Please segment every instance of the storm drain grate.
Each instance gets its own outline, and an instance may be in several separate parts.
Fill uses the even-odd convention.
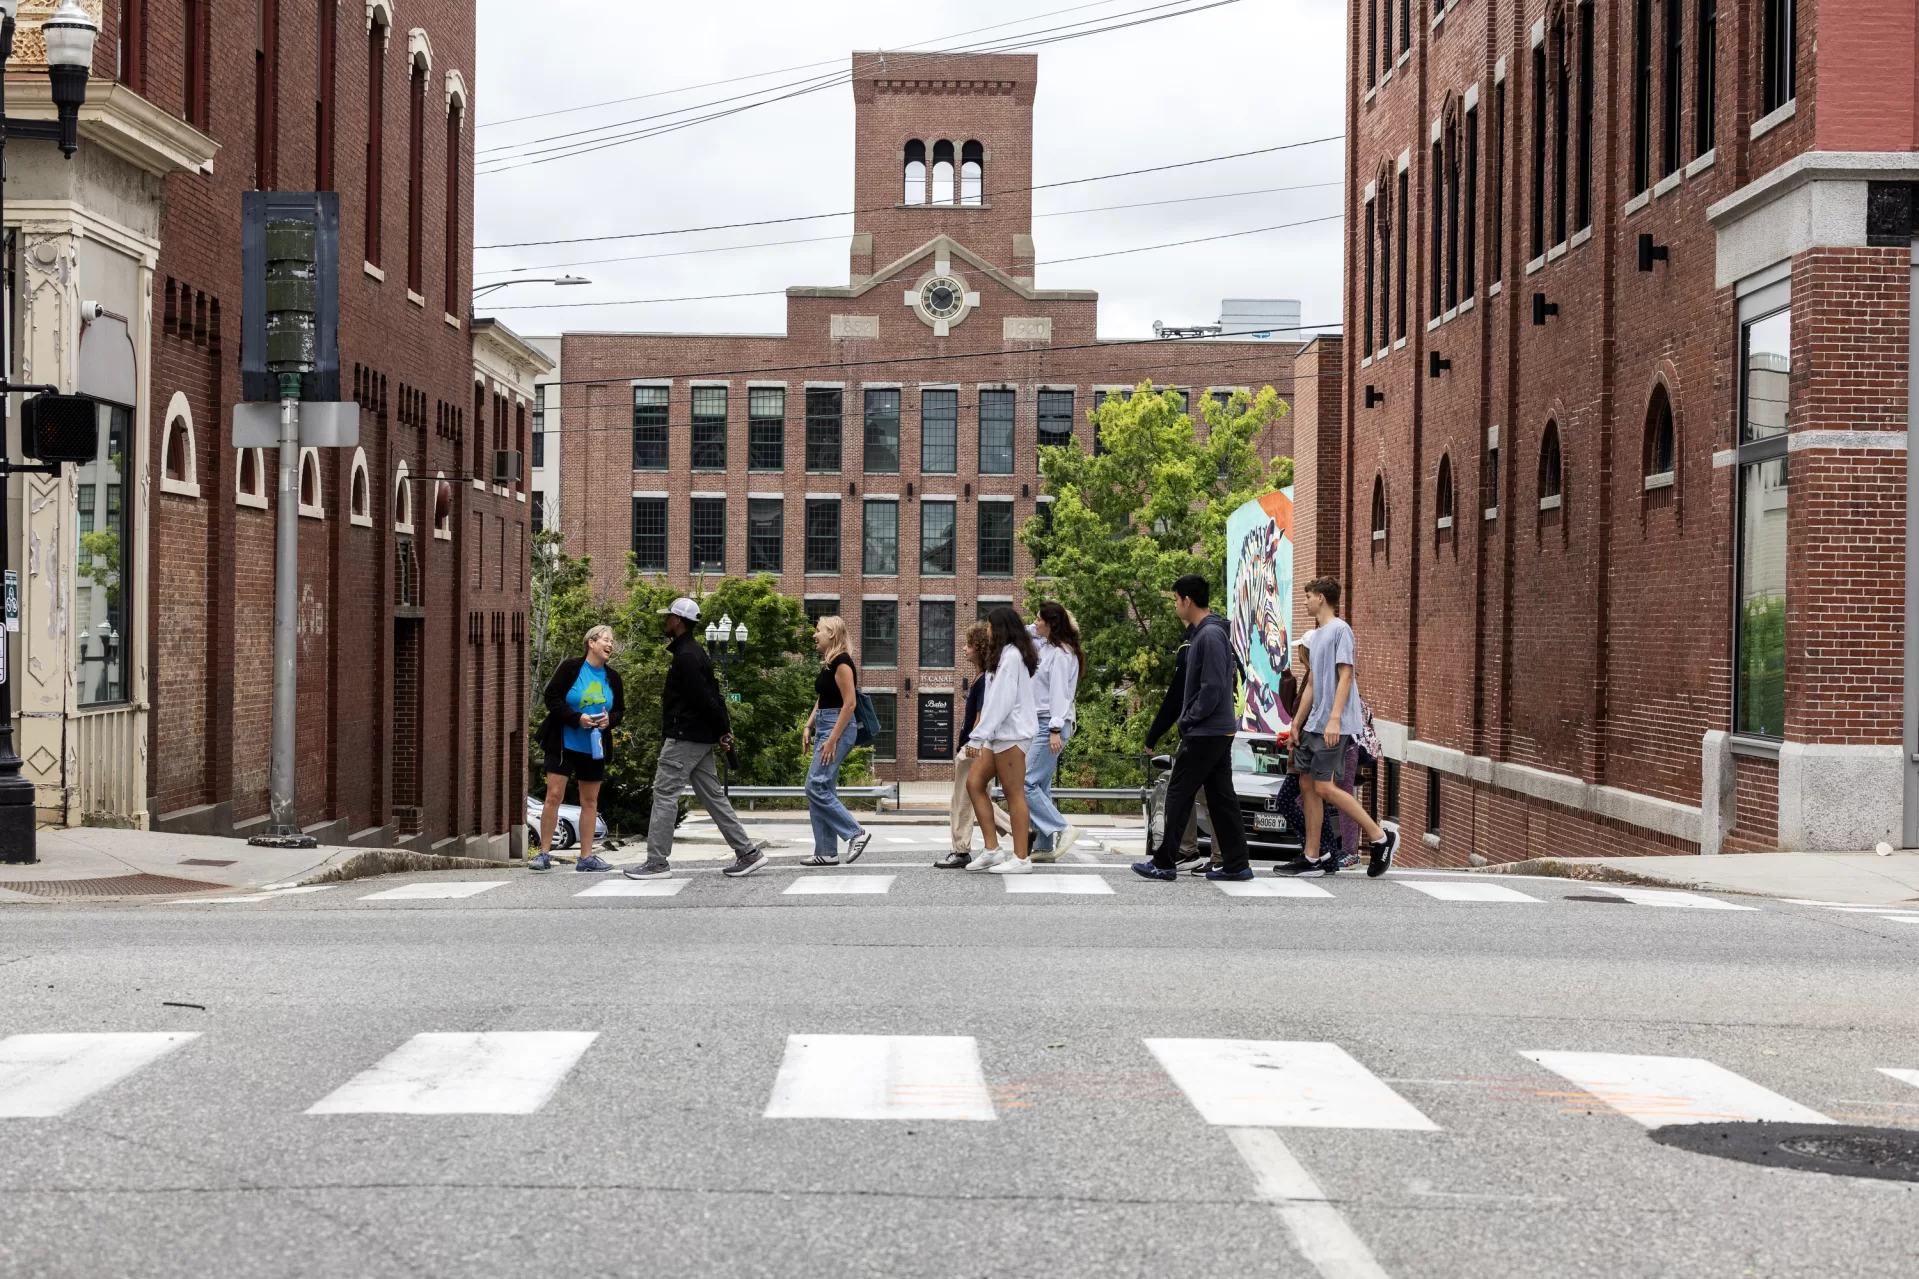
[[[179,894],[226,889],[224,885],[143,873],[99,878],[56,880],[0,881],[0,889],[43,898],[81,898]]]
[[[1821,1124],[1786,1124],[1753,1122],[1722,1124],[1673,1124],[1654,1130],[1650,1136],[1661,1144],[1698,1153],[1766,1166],[1826,1173],[1839,1176],[1919,1182],[1919,1132],[1895,1128],[1858,1127]]]

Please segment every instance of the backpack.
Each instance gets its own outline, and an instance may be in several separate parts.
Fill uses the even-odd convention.
[[[870,746],[876,742],[882,730],[874,703],[868,694],[862,691],[856,694],[856,725],[855,748]]]

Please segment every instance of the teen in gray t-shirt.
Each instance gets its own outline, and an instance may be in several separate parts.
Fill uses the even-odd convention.
[[[1312,703],[1305,731],[1319,734],[1326,730],[1338,684],[1338,666],[1342,664],[1355,669],[1337,730],[1343,737],[1354,738],[1364,729],[1364,708],[1357,685],[1354,635],[1349,625],[1342,619],[1336,617],[1307,633],[1303,638],[1308,650],[1313,692]]]

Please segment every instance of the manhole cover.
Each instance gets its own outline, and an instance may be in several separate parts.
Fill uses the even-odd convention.
[[[1562,900],[1608,904],[1631,904],[1627,899],[1608,895],[1579,894],[1581,895],[1568,895]]]
[[[136,874],[101,878],[57,880],[0,881],[0,889],[43,898],[81,898],[181,894],[225,889],[226,885],[148,874]]]
[[[206,859],[198,858],[184,859],[178,864],[188,866],[221,867],[228,867],[237,863],[233,860]]]
[[[1853,1177],[1919,1182],[1919,1132],[1902,1129],[1813,1124],[1786,1124],[1754,1122],[1722,1124],[1673,1124],[1655,1130],[1650,1134],[1658,1144],[1759,1165]]]

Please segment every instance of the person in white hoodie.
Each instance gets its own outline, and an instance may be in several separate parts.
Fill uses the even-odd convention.
[[[1040,664],[1035,681],[1035,697],[1039,722],[1026,758],[1025,792],[1033,829],[1033,861],[1053,862],[1076,841],[1080,832],[1058,810],[1051,793],[1059,759],[1075,731],[1077,686],[1085,663],[1076,625],[1064,606],[1051,601],[1041,604],[1032,632],[1039,641]]]
[[[1039,728],[1033,681],[1039,667],[1038,649],[1017,612],[1010,607],[999,607],[988,618],[992,633],[988,654],[988,680],[984,706],[968,743],[978,751],[967,788],[985,839],[985,851],[966,866],[969,871],[1015,874],[1031,873],[1028,844],[1029,812],[1025,796],[1026,748]],[[1015,848],[1011,858],[999,848],[989,789],[996,777],[1004,793]]]

